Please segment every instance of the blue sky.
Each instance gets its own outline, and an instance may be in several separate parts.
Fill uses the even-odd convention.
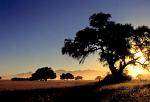
[[[72,70],[87,69],[94,68],[94,69],[102,67],[97,60],[97,56],[91,56],[86,60],[85,64],[79,65],[78,61],[66,56],[61,55],[61,47],[63,46],[63,42],[65,38],[73,38],[78,30],[82,29],[88,25],[88,18],[94,13],[103,12],[112,14],[112,19],[117,22],[124,23],[131,23],[135,26],[142,25],[146,25],[150,26],[150,5],[149,7],[150,1],[148,0],[90,0],[0,0],[0,74],[12,74],[16,73],[33,71],[41,67],[47,66],[51,67],[55,70],[60,69]]]

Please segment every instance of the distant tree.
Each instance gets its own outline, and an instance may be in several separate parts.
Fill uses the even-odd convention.
[[[143,75],[142,74],[138,74],[136,77],[137,79],[142,80]]]
[[[70,73],[65,73],[67,74],[63,73],[62,74],[61,76],[60,74],[60,79],[64,80],[65,79],[74,79],[74,75],[73,75]]]
[[[33,73],[31,78],[29,79],[32,80],[42,80],[47,81],[47,79],[52,79],[56,78],[56,74],[51,68],[47,67],[45,67],[37,69],[35,73]]]
[[[70,56],[79,60],[79,63],[83,63],[86,57],[91,54],[95,54],[96,51],[99,56],[99,60],[100,60],[104,66],[108,66],[111,72],[112,76],[112,77],[116,77],[113,79],[119,79],[120,77],[124,77],[124,70],[127,66],[131,64],[135,65],[140,63],[143,67],[149,65],[148,61],[150,61],[150,30],[148,27],[144,26],[139,27],[135,29],[130,25],[132,24],[126,24],[114,23],[116,22],[110,20],[111,16],[110,14],[100,13],[96,14],[93,14],[90,18],[89,20],[90,26],[85,28],[86,29],[81,30],[76,33],[76,37],[73,39],[65,39],[64,43],[64,47],[62,49],[62,54],[66,54]],[[139,62],[139,60],[137,60],[141,57],[135,55],[140,51],[140,53],[141,51],[146,59],[147,60],[143,63]]]
[[[65,78],[66,80],[66,75],[67,74],[63,73],[60,75],[60,79],[64,80]]]
[[[77,76],[76,75],[75,80],[82,80],[84,78],[81,76]]]
[[[66,79],[74,79],[74,75],[70,73],[66,73]]]
[[[98,76],[94,79],[97,80],[101,80],[103,78],[100,76]]]
[[[28,81],[30,79],[28,78],[19,78],[15,77],[10,79],[13,81]]]

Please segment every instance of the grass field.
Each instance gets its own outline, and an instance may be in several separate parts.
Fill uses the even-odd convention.
[[[150,81],[134,81],[123,83],[111,85],[101,86],[95,81],[91,81],[83,80],[79,81],[71,80],[64,80],[66,81],[58,80],[54,80],[45,82],[37,81],[0,81],[0,102],[149,102],[150,98]]]
[[[3,91],[9,91],[24,90],[28,90],[37,89],[41,89],[56,88],[61,88],[70,87],[84,85],[89,84],[97,81],[93,80],[57,80],[41,81],[15,81],[5,80],[1,80],[0,83],[0,92]]]

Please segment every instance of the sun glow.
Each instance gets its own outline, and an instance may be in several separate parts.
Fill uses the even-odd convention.
[[[130,75],[134,78],[136,78],[137,75],[142,74],[149,74],[150,72],[146,70],[139,66],[137,66],[131,65],[127,67],[128,73]]]
[[[135,54],[135,58],[139,58],[138,57],[140,58],[136,61],[142,63],[140,65],[138,62],[136,65],[129,65],[127,68],[129,76],[130,75],[134,78],[136,78],[137,75],[142,74],[150,74],[150,72],[142,67],[142,65],[141,65],[142,64],[145,63],[146,60],[145,59],[142,52],[139,51],[139,52]]]

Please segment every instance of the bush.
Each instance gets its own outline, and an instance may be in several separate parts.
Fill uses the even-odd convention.
[[[40,80],[43,81],[41,80],[47,81],[47,79],[52,79],[56,78],[56,73],[52,70],[53,69],[48,67],[45,67],[37,69],[35,73],[33,73],[31,78],[29,79],[32,80]]]
[[[65,80],[63,79],[68,79],[66,80],[70,79],[74,79],[74,75],[73,75],[70,73],[65,73],[67,74],[63,73],[62,74],[61,76],[60,74],[60,79]]]
[[[96,80],[100,80],[98,81],[102,80],[102,77],[101,76],[97,76],[95,79]]]
[[[101,81],[99,82],[103,85],[111,84],[125,82],[125,81],[129,81],[133,78],[131,76],[124,74],[122,74],[114,76],[111,74],[107,74],[105,78]]]
[[[15,77],[10,80],[15,81],[28,81],[30,79],[28,78],[19,78]]]
[[[81,76],[77,76],[76,75],[75,80],[82,80],[84,78]]]

